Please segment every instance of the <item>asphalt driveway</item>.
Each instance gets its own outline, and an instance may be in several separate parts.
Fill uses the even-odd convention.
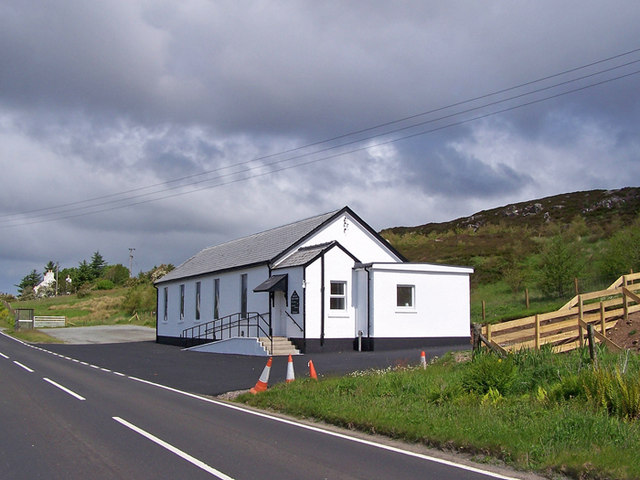
[[[74,338],[77,343],[81,340],[80,334],[85,335],[84,344],[42,344],[41,348],[105,368],[190,392],[208,395],[217,395],[231,391],[247,389],[255,385],[266,363],[266,357],[207,353],[188,351],[176,346],[158,344],[153,340],[133,342],[131,336],[126,336],[126,341],[106,342],[108,338],[115,339],[124,334],[124,330],[113,332],[111,338],[105,329],[80,332],[65,332],[69,339]],[[308,361],[312,360],[319,376],[340,375],[355,371],[401,365],[417,365],[420,360],[420,349],[365,352],[348,351],[293,356],[295,374],[297,378],[308,377]],[[273,357],[269,384],[282,382],[286,379],[287,357]],[[428,360],[454,349],[454,347],[432,347],[424,350]],[[57,330],[56,336],[63,334],[63,330],[75,330],[79,328],[96,329],[100,327],[78,327]],[[141,331],[136,333],[143,335],[150,332]]]

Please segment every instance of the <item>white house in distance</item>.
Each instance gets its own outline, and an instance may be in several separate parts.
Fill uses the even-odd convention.
[[[344,208],[205,249],[154,283],[158,291],[157,320],[157,342],[184,345],[205,344],[208,351],[267,355],[277,339],[285,337],[303,353],[333,350],[370,350],[468,344],[470,336],[470,268],[408,262],[386,241],[349,208]],[[265,348],[257,341],[262,336]]]

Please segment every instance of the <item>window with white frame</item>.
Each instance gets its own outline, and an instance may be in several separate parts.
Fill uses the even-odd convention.
[[[221,279],[218,278],[214,279],[214,290],[213,295],[214,299],[213,308],[213,316],[214,320],[219,318],[220,298],[220,280]]]
[[[168,287],[164,287],[163,292],[163,321],[167,322],[168,320]]]
[[[184,319],[185,296],[185,285],[181,283],[180,288],[180,321],[183,321]]]
[[[200,313],[201,291],[201,282],[196,282],[195,303],[195,319],[198,320],[200,319]]]
[[[242,274],[241,277],[241,318],[247,318],[248,308],[248,278],[247,274]]]
[[[342,281],[330,281],[330,310],[339,310],[343,311],[346,310],[347,301],[346,296],[346,282]]]
[[[397,307],[406,308],[415,308],[415,285],[397,285]]]

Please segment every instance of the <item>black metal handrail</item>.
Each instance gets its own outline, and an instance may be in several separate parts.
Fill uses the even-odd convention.
[[[299,328],[300,332],[304,332],[303,328],[299,325],[295,319],[285,310],[284,312],[295,325]]]
[[[265,320],[264,316],[268,315],[255,312],[250,312],[243,315],[242,313],[236,313],[229,315],[182,330],[181,336],[184,340],[185,345],[190,346],[217,340],[224,338],[226,333],[226,338],[230,338],[243,336],[246,332],[246,337],[252,337],[251,332],[253,328],[256,337],[261,337],[260,333],[269,338],[273,350],[272,326],[270,321]]]

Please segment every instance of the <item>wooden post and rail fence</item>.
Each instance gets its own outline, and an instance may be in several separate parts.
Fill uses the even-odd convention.
[[[621,276],[608,289],[577,295],[557,311],[529,316],[496,324],[485,324],[475,330],[476,336],[493,349],[502,353],[524,349],[539,349],[544,345],[551,345],[555,352],[566,352],[585,345],[588,330],[592,330],[596,342],[604,343],[610,348],[617,351],[623,349],[607,338],[607,331],[614,327],[620,319],[627,321],[629,314],[640,311],[640,273]]]

